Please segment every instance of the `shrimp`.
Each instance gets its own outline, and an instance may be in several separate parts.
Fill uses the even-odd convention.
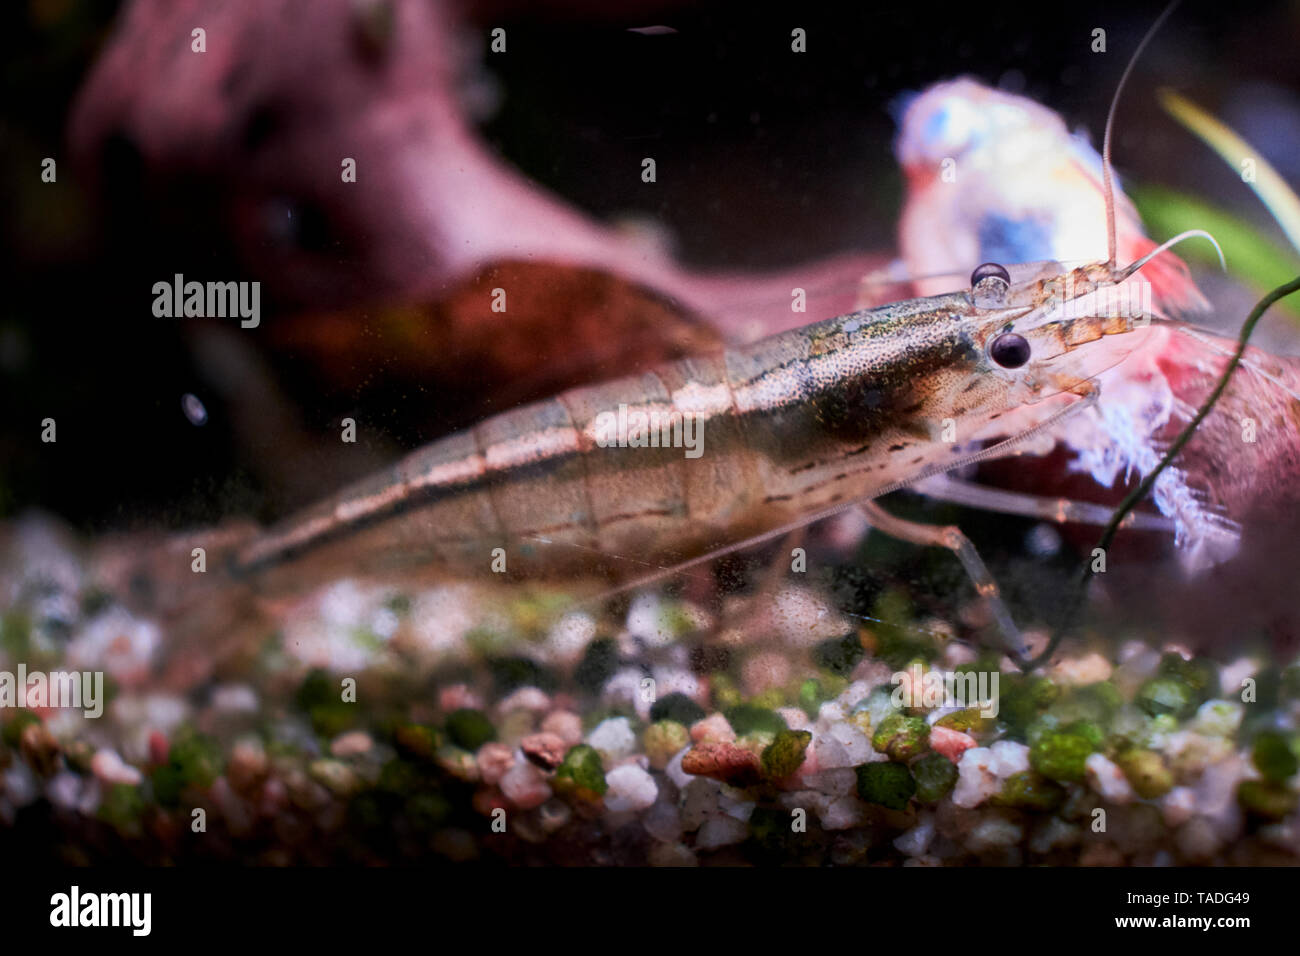
[[[1153,311],[1128,307],[1145,301],[1139,272],[1177,238],[1121,269],[1112,259],[1068,269],[1056,261],[978,265],[968,288],[889,303],[792,329],[715,356],[678,361],[634,377],[574,389],[495,417],[427,446],[298,514],[218,548],[221,569],[233,579],[269,592],[336,572],[393,574],[431,568],[463,577],[568,575],[593,571],[633,584],[772,539],[851,508],[859,508],[876,529],[922,544],[939,544],[955,552],[990,607],[1007,650],[1021,652],[1018,633],[974,547],[956,528],[917,527],[889,515],[873,501],[888,492],[1049,439],[1056,427],[1099,402],[1099,379],[1142,341]],[[610,422],[621,432],[611,443]]]
[[[384,572],[414,565],[474,574],[505,570],[534,575],[570,573],[629,554],[633,569],[667,568],[765,540],[934,474],[1011,450],[1096,401],[1095,377],[1125,357],[1139,321],[1116,310],[1110,296],[1129,278],[1094,265],[1069,271],[1050,263],[1009,269],[992,264],[975,271],[972,290],[919,298],[840,316],[707,358],[679,361],[640,376],[575,390],[495,417],[416,452],[387,469],[280,523],[232,551],[228,567],[233,576],[271,579],[309,557],[313,564]],[[684,448],[611,446],[600,429],[615,413],[629,420],[693,420],[703,443],[696,457]],[[991,448],[970,450],[1005,417],[1015,419],[1014,435]]]

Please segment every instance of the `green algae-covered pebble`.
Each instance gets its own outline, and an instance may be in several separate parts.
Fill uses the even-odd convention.
[[[1062,728],[1062,732],[1081,737],[1088,741],[1094,750],[1100,749],[1105,739],[1105,735],[1101,729],[1096,723],[1086,720],[1079,720],[1071,723]]]
[[[686,726],[674,720],[659,720],[647,728],[643,736],[643,747],[652,767],[658,770],[664,769],[673,756],[690,743],[690,734]]]
[[[121,783],[110,785],[104,792],[103,798],[97,811],[98,817],[120,832],[139,832],[141,817],[145,809],[145,802],[138,786]]]
[[[310,776],[338,796],[347,797],[358,789],[361,781],[356,772],[342,761],[335,759],[321,759],[310,762],[308,769]]]
[[[784,706],[786,702],[786,695],[784,689],[777,687],[771,687],[752,697],[749,703],[755,706],[771,710]]]
[[[724,710],[724,716],[737,735],[741,736],[756,732],[765,732],[774,735],[788,728],[783,718],[771,709],[751,704],[739,704]]]
[[[911,769],[916,785],[916,796],[922,803],[935,803],[950,793],[954,787],[959,775],[957,767],[946,757],[938,753],[930,752],[920,757],[911,764]]]
[[[1285,786],[1268,781],[1246,780],[1239,784],[1237,792],[1238,803],[1244,810],[1257,816],[1272,820],[1280,820],[1286,817],[1296,808],[1297,794]]]
[[[1300,765],[1287,737],[1276,731],[1264,731],[1256,736],[1252,749],[1252,759],[1256,767],[1267,780],[1274,783],[1282,783],[1295,774]]]
[[[332,738],[352,726],[356,712],[354,705],[342,699],[342,683],[323,669],[314,669],[305,677],[296,694],[296,702],[299,708],[308,715],[316,732],[323,736]]]
[[[1101,726],[1107,726],[1121,708],[1123,700],[1119,690],[1109,680],[1066,689],[1052,706],[1050,712],[1064,723],[1085,720]]]
[[[781,779],[797,771],[804,761],[806,750],[812,739],[812,734],[807,731],[784,730],[777,734],[772,743],[762,753],[761,757],[764,774],[773,779]]]
[[[478,710],[469,708],[461,708],[450,713],[446,720],[446,730],[452,741],[465,750],[475,752],[484,744],[495,740],[497,736],[496,730],[485,714]]]
[[[2,738],[5,744],[14,748],[18,748],[22,735],[22,731],[29,725],[42,723],[41,718],[34,712],[20,707],[3,725]]]
[[[220,750],[215,741],[206,736],[187,729],[181,729],[170,743],[167,762],[155,768],[150,775],[155,797],[159,803],[165,806],[177,806],[182,791],[189,786],[205,788],[211,785],[221,773],[223,764]]]
[[[1157,672],[1158,676],[1168,677],[1180,681],[1188,690],[1190,696],[1196,707],[1211,695],[1220,686],[1218,669],[1212,661],[1202,658],[1185,659],[1179,654],[1170,652],[1162,656]]]
[[[1168,715],[1179,716],[1188,716],[1196,707],[1191,690],[1180,680],[1170,677],[1155,677],[1144,682],[1138,692],[1135,702],[1143,711],[1152,716]]]
[[[740,705],[743,701],[743,696],[732,678],[724,673],[714,673],[710,679],[710,691],[713,704],[716,709],[725,711],[730,708]]]
[[[575,668],[573,674],[573,679],[580,689],[592,694],[599,693],[605,684],[618,668],[619,662],[619,655],[616,642],[610,638],[600,638],[589,643],[581,660]]]
[[[1006,779],[1000,792],[990,801],[996,805],[1025,809],[1044,811],[1054,810],[1064,802],[1066,795],[1065,789],[1044,775],[1031,770],[1015,773]]]
[[[602,760],[598,751],[586,744],[579,744],[570,749],[557,769],[553,781],[555,789],[567,792],[579,792],[588,791],[597,796],[602,796],[607,788]]]
[[[1062,731],[1043,735],[1030,748],[1030,763],[1034,770],[1046,777],[1059,782],[1081,782],[1084,778],[1084,765],[1088,756],[1097,749],[1092,739],[1080,734]]]
[[[1166,765],[1161,755],[1149,750],[1134,749],[1118,754],[1115,761],[1140,797],[1152,799],[1163,795],[1173,788],[1174,781],[1173,774]]]
[[[911,772],[905,764],[891,762],[879,762],[862,765],[856,768],[858,794],[865,801],[894,810],[905,810],[910,799],[917,791],[916,783]]]
[[[970,707],[962,710],[952,712],[943,716],[936,721],[936,725],[953,730],[974,735],[990,732],[995,729],[996,719],[982,716],[979,707]]]
[[[652,705],[650,711],[651,722],[671,721],[688,727],[707,716],[705,710],[691,698],[681,692],[675,692],[658,699]]]
[[[1040,675],[1009,675],[1002,675],[1001,683],[1005,685],[1000,698],[999,718],[1015,734],[1022,734],[1039,715],[1054,703],[1059,695],[1059,688],[1047,678]]]
[[[873,748],[878,752],[887,754],[892,760],[906,761],[926,750],[929,744],[930,728],[924,718],[894,714],[887,717],[880,723],[872,737]]]
[[[430,760],[444,742],[441,733],[434,728],[426,725],[413,723],[398,725],[393,732],[394,742],[398,749],[410,755]]]
[[[857,634],[851,633],[839,638],[834,638],[818,643],[813,649],[812,655],[814,663],[835,675],[848,676],[866,653]]]
[[[797,705],[812,719],[816,719],[820,709],[821,704],[830,698],[825,691],[821,682],[815,678],[810,678],[800,684],[797,697]]]

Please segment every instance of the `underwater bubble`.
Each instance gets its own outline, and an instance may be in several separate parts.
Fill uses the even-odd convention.
[[[1049,557],[1055,555],[1060,551],[1062,544],[1062,539],[1058,530],[1050,524],[1044,523],[1038,523],[1026,535],[1025,545],[1028,551],[1039,557]]]
[[[181,398],[182,409],[187,419],[195,426],[202,426],[207,422],[208,418],[207,410],[200,399],[192,393],[185,393]]]

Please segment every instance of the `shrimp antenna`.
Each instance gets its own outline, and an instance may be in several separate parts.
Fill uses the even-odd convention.
[[[1117,245],[1114,203],[1114,190],[1111,157],[1112,127],[1122,92],[1137,62],[1148,43],[1182,0],[1173,0],[1165,8],[1147,31],[1128,62],[1116,88],[1109,108],[1104,131],[1102,156],[1104,189],[1107,219],[1108,267],[1115,269],[1117,258]]]
[[[1129,265],[1120,272],[1117,281],[1121,282],[1133,275],[1154,258],[1180,242],[1190,238],[1204,238],[1213,245],[1220,261],[1221,267],[1226,273],[1226,263],[1223,252],[1216,239],[1208,232],[1198,229],[1191,229],[1174,236]]]

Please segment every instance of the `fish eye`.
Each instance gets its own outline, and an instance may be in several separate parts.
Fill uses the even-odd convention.
[[[990,279],[996,279],[1006,286],[1010,286],[1010,275],[1006,268],[995,262],[986,262],[976,267],[971,275],[970,283],[972,288],[976,287],[983,281]]]
[[[1016,333],[1007,332],[1000,335],[994,339],[989,348],[990,357],[1001,367],[1012,369],[1021,367],[1028,362],[1031,354],[1031,348],[1029,342],[1022,336]]]

